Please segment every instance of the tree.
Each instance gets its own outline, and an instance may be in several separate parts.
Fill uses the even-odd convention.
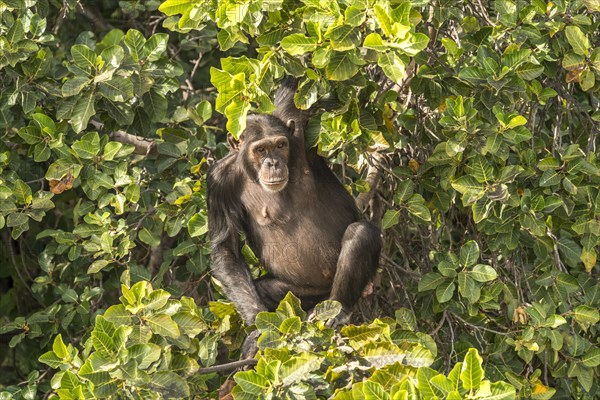
[[[375,322],[343,328],[338,338],[320,322],[307,323],[292,297],[257,322],[262,352],[255,370],[236,374],[235,398],[253,398],[270,389],[273,396],[360,398],[415,397],[504,396],[594,398],[598,393],[598,364],[600,202],[598,149],[600,73],[600,7],[597,1],[554,2],[498,0],[493,2],[365,1],[217,1],[189,0],[100,2],[6,0],[0,1],[0,264],[0,331],[3,398],[27,398],[59,388],[60,398],[100,396],[122,391],[138,396],[184,397],[189,393],[213,393],[220,384],[219,376],[195,374],[196,369],[214,364],[221,348],[235,356],[245,332],[234,309],[220,298],[207,273],[205,166],[226,152],[225,131],[240,134],[248,111],[271,112],[275,86],[286,74],[301,78],[295,102],[301,109],[325,103],[328,109],[309,122],[308,136],[372,219],[382,222],[386,239],[380,287],[364,317]],[[335,312],[336,304],[322,304],[322,319]],[[259,274],[258,261],[247,247],[244,254]]]

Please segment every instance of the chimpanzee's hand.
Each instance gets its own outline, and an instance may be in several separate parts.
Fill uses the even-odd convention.
[[[326,321],[325,326],[329,328],[337,328],[346,324],[349,322],[352,312],[344,307],[343,307],[339,314],[337,316]]]
[[[257,354],[258,350],[257,340],[260,335],[260,331],[254,330],[247,336],[242,345],[241,350],[241,359],[247,359],[252,358]]]

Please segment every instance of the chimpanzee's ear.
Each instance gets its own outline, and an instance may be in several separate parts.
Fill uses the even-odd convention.
[[[228,133],[227,138],[227,140],[232,150],[237,151],[239,151],[240,146],[241,142],[240,140],[234,138],[233,135],[232,135]]]
[[[286,125],[289,129],[291,134],[294,135],[295,131],[295,123],[293,119],[289,119],[288,121],[287,119]]]

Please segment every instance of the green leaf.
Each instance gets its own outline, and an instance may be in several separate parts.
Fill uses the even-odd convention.
[[[442,260],[438,265],[438,269],[443,276],[451,278],[455,277],[457,275],[456,270],[458,268],[458,264],[453,263],[445,260]]]
[[[191,337],[195,337],[202,332],[208,329],[208,327],[201,318],[188,312],[178,312],[171,317],[177,324],[180,329],[187,335]]]
[[[475,265],[475,264],[479,258],[480,254],[478,243],[472,240],[464,244],[461,248],[459,261],[462,266],[469,267]]]
[[[393,22],[388,14],[387,10],[378,4],[376,4],[373,9],[374,9],[377,20],[382,30],[386,36],[391,37],[393,36],[392,27]]]
[[[93,274],[99,272],[111,263],[109,260],[96,260],[88,267],[87,274]]]
[[[595,76],[597,75],[594,72],[587,68],[581,72],[581,74],[579,80],[580,85],[582,90],[585,91],[591,90],[595,85],[596,80]]]
[[[126,310],[124,305],[118,304],[119,305],[114,305],[108,308],[104,314],[104,318],[108,321],[116,325],[116,326],[127,325],[131,324],[131,314]]]
[[[446,278],[439,274],[440,273],[428,273],[422,277],[418,284],[418,291],[421,292],[436,289],[440,284],[446,280]]]
[[[152,331],[156,334],[167,337],[176,338],[180,337],[180,332],[177,325],[169,315],[165,314],[157,314],[155,315],[151,315],[147,320],[148,325]]]
[[[575,70],[583,67],[584,66],[586,61],[584,56],[579,55],[572,53],[567,53],[564,57],[562,63],[563,68],[564,68],[568,70]]]
[[[311,37],[307,37],[300,33],[287,36],[281,41],[281,47],[292,56],[298,56],[310,51],[314,51],[317,47],[318,43],[317,38]]]
[[[544,71],[544,66],[531,63],[526,63],[517,69],[517,75],[521,78],[525,80],[530,81],[539,77]]]
[[[479,183],[486,183],[494,179],[494,172],[493,168],[486,158],[480,156],[476,156],[468,165],[467,169],[468,173],[474,177]]]
[[[258,374],[254,371],[241,371],[243,372],[238,372],[234,375],[234,379],[236,383],[240,386],[242,390],[246,393],[257,396],[262,395],[266,391],[269,386],[269,382],[262,376]]]
[[[167,47],[168,40],[169,36],[164,33],[156,33],[150,37],[144,46],[144,51],[145,57],[149,62],[157,61],[160,59]]]
[[[512,129],[517,127],[519,126],[526,125],[527,123],[527,119],[524,117],[519,115],[514,117],[512,117],[507,126],[508,129]]]
[[[407,209],[409,214],[419,219],[427,222],[431,221],[431,212],[424,203],[423,199],[420,195],[416,194],[407,202]]]
[[[9,227],[17,227],[25,224],[28,222],[28,218],[26,214],[15,212],[8,214],[8,216],[6,219],[6,226]]]
[[[568,41],[571,46],[576,54],[583,56],[588,56],[589,54],[590,43],[586,35],[582,32],[580,28],[576,26],[567,26],[565,29],[565,33]]]
[[[317,102],[319,96],[318,92],[319,88],[319,80],[305,79],[299,86],[298,90],[294,97],[294,101],[297,107],[301,109],[309,109],[313,104]]]
[[[71,49],[71,54],[73,58],[75,65],[83,69],[88,69],[95,70],[96,62],[96,53],[85,45],[81,44],[75,44]]]
[[[345,24],[356,27],[361,26],[364,21],[366,17],[366,10],[360,8],[356,6],[350,5],[345,11]]]
[[[487,400],[516,400],[516,392],[515,387],[505,382],[495,382],[490,385],[491,396],[490,394],[480,398]],[[541,400],[542,399],[537,399],[533,393],[531,399]],[[554,389],[550,389],[554,391]]]
[[[368,380],[364,382],[363,391],[365,396],[364,399],[367,400],[390,400],[391,398],[382,385],[376,382],[370,381]]]
[[[278,330],[280,325],[283,320],[278,314],[271,312],[259,312],[256,317],[255,322],[257,329],[262,332]]]
[[[101,71],[112,71],[121,66],[124,56],[124,51],[122,45],[113,45],[106,48],[101,52],[100,56],[105,63]],[[114,30],[122,36],[115,42],[120,43],[123,33],[118,30]],[[111,35],[109,33],[107,36]]]
[[[581,255],[582,251],[580,246],[577,243],[570,239],[565,237],[562,237],[558,239],[557,245],[559,252],[562,256],[568,265],[574,268],[581,262]]]
[[[74,131],[78,133],[84,130],[87,126],[89,121],[96,111],[94,105],[95,97],[92,91],[83,94],[79,97],[72,111],[71,120],[71,125]]]
[[[593,308],[587,305],[580,305],[573,310],[574,316],[577,321],[593,325],[597,324],[600,320],[600,316],[598,308]]]
[[[38,143],[43,140],[40,130],[35,127],[31,126],[27,126],[22,128],[17,131],[18,135],[25,140],[26,143],[30,145],[34,145]]]
[[[406,66],[400,57],[393,52],[394,51],[390,51],[379,55],[378,64],[382,69],[388,78],[400,85],[406,76]]]
[[[150,120],[154,122],[158,122],[165,118],[167,112],[168,104],[167,100],[165,96],[153,90],[151,90],[142,96],[142,100],[144,104],[144,109],[146,113],[150,118]]]
[[[402,330],[406,330],[415,331],[417,327],[417,323],[415,314],[410,310],[406,308],[399,308],[395,313],[395,317]]]
[[[470,348],[467,353],[464,360],[461,371],[460,378],[462,382],[464,388],[468,390],[474,390],[479,388],[482,378],[483,380],[484,372],[482,366],[482,359],[475,348]]]
[[[74,76],[74,77],[65,81],[61,89],[62,97],[68,97],[73,96],[78,94],[86,87],[90,84],[91,80],[90,78],[83,76]]]
[[[331,319],[336,317],[342,310],[342,306],[340,302],[332,300],[326,300],[316,305],[313,312],[316,319],[322,321],[327,321]]]
[[[344,52],[332,51],[329,62],[325,68],[325,72],[328,79],[335,81],[343,81],[352,78],[359,71],[359,67],[355,63],[356,56],[353,51]]]
[[[381,329],[377,327],[370,327],[365,325],[361,326],[348,325],[341,328],[340,332],[342,336],[347,338],[351,346],[355,349],[359,349],[365,346],[367,343],[375,341],[380,335]]]
[[[301,321],[299,317],[298,316],[294,316],[286,319],[282,322],[279,328],[280,332],[285,335],[294,335],[299,333],[301,328]]]
[[[382,227],[384,230],[392,227],[398,224],[400,220],[400,216],[401,212],[400,210],[387,210],[382,219]]]
[[[404,180],[399,183],[394,196],[394,200],[398,203],[406,202],[410,198],[411,198],[414,192],[414,184],[412,180]]]
[[[482,193],[484,192],[485,188],[483,184],[478,182],[473,176],[466,175],[457,179],[451,183],[452,187],[457,191],[463,194],[471,192]]]
[[[581,360],[583,364],[587,367],[594,368],[600,365],[600,348],[595,348],[590,351],[584,355],[582,356]]]
[[[150,388],[162,395],[161,398],[188,398],[190,395],[190,389],[188,383],[182,377],[171,371],[158,371],[153,375],[149,385]]]
[[[556,185],[560,184],[561,180],[561,174],[558,172],[554,170],[545,170],[540,178],[540,179],[539,183],[540,187],[547,187]]]
[[[146,40],[142,34],[142,33],[134,29],[130,29],[125,36],[124,43],[127,47],[134,61],[139,62],[143,58],[144,54],[144,47],[146,43]]]
[[[123,102],[129,99],[133,96],[133,84],[132,80],[124,77],[116,76],[111,79],[107,81],[100,82],[98,85],[99,93],[109,100],[119,102]]]
[[[93,159],[99,154],[100,150],[100,141],[98,133],[94,132],[85,135],[82,139],[77,141],[73,143],[72,147],[73,151],[77,154],[77,156],[83,159]]]
[[[289,386],[299,382],[307,378],[308,374],[316,370],[321,366],[322,358],[312,354],[304,353],[299,356],[291,359],[282,364],[280,370],[280,377],[281,381],[284,386]]]
[[[55,338],[53,344],[52,349],[56,356],[62,359],[64,359],[69,355],[68,352],[67,347],[64,343],[61,334],[58,334]]]
[[[14,184],[12,192],[18,204],[29,205],[32,201],[33,197],[31,188],[28,184],[21,180],[17,179]]]
[[[159,10],[163,13],[168,16],[179,14],[184,14],[188,12],[192,9],[193,5],[192,0],[166,0],[159,6]]]
[[[38,360],[54,369],[59,369],[63,364],[67,364],[63,360],[58,357],[53,351],[49,351],[40,356]]]
[[[103,155],[104,160],[113,160],[115,157],[123,147],[123,144],[118,142],[109,142],[104,146]]]
[[[34,113],[32,116],[34,123],[44,132],[48,134],[55,133],[56,129],[56,125],[52,119],[44,114],[40,113]]]
[[[188,223],[188,231],[191,237],[196,237],[204,235],[208,232],[208,221],[205,213],[198,213],[193,215],[190,219]]]
[[[543,159],[537,164],[537,168],[543,171],[554,169],[559,169],[560,165],[559,161],[554,157],[550,156]]]
[[[384,52],[388,50],[388,45],[384,44],[382,37],[377,33],[371,33],[364,38],[363,47],[381,52]]]
[[[225,115],[229,118],[226,126],[228,131],[236,136],[240,134],[245,128],[245,123],[247,114],[251,107],[250,102],[248,101],[241,102],[231,102],[225,109]]]
[[[452,299],[456,286],[453,281],[448,280],[441,283],[436,289],[436,297],[439,303],[443,303],[447,302]]]
[[[442,397],[442,392],[436,387],[432,385],[430,381],[434,376],[438,375],[438,372],[432,369],[427,367],[423,367],[418,369],[416,377],[417,377],[417,386],[422,397],[422,398],[431,399],[439,397]]]
[[[470,273],[470,276],[474,279],[479,282],[488,282],[493,280],[497,278],[497,272],[491,266],[482,264],[477,264]]]
[[[469,304],[473,304],[479,300],[481,296],[481,289],[469,275],[463,271],[458,274],[459,290],[461,296],[469,300]]]
[[[336,51],[346,51],[354,49],[360,44],[360,29],[345,24],[340,26],[336,26],[335,28],[331,28],[326,32],[325,36],[330,39],[330,44],[332,49]]]
[[[149,310],[156,310],[160,309],[166,305],[170,297],[170,293],[165,290],[161,289],[157,289],[150,292],[144,302],[144,309]]]

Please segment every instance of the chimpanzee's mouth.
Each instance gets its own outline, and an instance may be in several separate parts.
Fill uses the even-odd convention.
[[[277,185],[283,183],[287,181],[287,178],[281,178],[283,179],[273,180],[263,180],[262,182],[269,185]]]
[[[266,190],[270,192],[277,192],[283,190],[287,185],[288,181],[287,177],[282,179],[274,180],[260,180],[261,186]]]

